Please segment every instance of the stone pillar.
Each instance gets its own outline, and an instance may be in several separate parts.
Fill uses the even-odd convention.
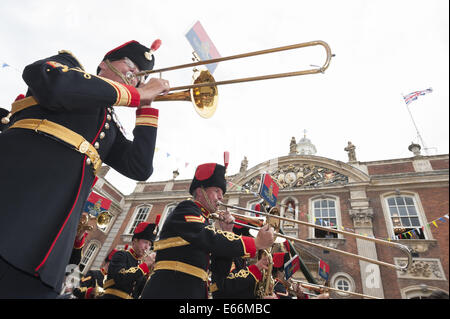
[[[369,201],[366,195],[365,189],[355,189],[350,190],[351,200],[350,198],[351,207],[349,211],[349,214],[353,221],[355,233],[361,234],[368,237],[373,237],[373,209],[369,205]],[[365,294],[381,298],[384,298],[384,294],[380,272],[379,265],[360,260],[359,262],[363,292]],[[366,257],[376,260],[378,260],[375,243],[374,242],[360,239],[356,239],[357,247],[357,254]]]

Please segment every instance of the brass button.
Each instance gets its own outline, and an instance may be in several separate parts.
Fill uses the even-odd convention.
[[[86,161],[87,165],[91,165],[92,162],[91,162],[90,158],[87,158]]]
[[[105,127],[104,125],[105,129],[107,129],[107,131],[110,127],[109,123],[105,123]]]
[[[84,154],[89,148],[89,142],[85,141],[84,141],[80,144],[79,149],[79,151]]]
[[[109,122],[112,118],[110,114],[107,115],[107,119]]]
[[[100,146],[98,142],[94,142],[96,143],[94,145],[95,149],[99,149]]]
[[[102,139],[104,138],[106,134],[103,132],[101,132],[99,136],[101,140]]]

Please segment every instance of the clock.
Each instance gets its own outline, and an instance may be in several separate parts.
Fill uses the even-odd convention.
[[[296,180],[296,174],[293,172],[288,172],[287,174],[286,172],[285,178],[285,182],[289,184],[293,184]]]

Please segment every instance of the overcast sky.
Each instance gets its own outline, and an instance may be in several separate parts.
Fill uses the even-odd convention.
[[[373,161],[413,156],[408,147],[412,141],[422,144],[402,96],[414,91],[432,88],[433,92],[421,97],[408,106],[429,154],[448,154],[449,118],[449,15],[448,0],[348,0],[208,1],[137,0],[133,1],[57,1],[47,0],[33,1],[1,0],[0,5],[0,88],[0,106],[8,109],[17,95],[27,91],[20,74],[27,64],[56,53],[62,49],[71,50],[88,72],[94,73],[105,52],[129,40],[136,40],[149,46],[156,39],[162,39],[162,45],[155,55],[157,69],[191,62],[192,48],[184,35],[199,20],[221,55],[226,56],[316,40],[326,41],[335,55],[325,73],[296,77],[219,86],[219,105],[213,117],[205,120],[197,114],[190,102],[159,102],[153,104],[160,112],[157,146],[154,162],[155,171],[148,181],[170,180],[174,169],[178,169],[183,180],[192,178],[196,165],[207,162],[223,163],[223,151],[230,151],[229,175],[237,173],[242,159],[247,156],[250,168],[262,162],[288,155],[291,136],[298,140],[305,134],[317,148],[316,155],[346,162],[348,158],[344,149],[350,140],[355,146],[358,161]],[[217,81],[243,77],[301,70],[324,64],[325,54],[321,46],[219,64],[213,75]],[[132,193],[136,182],[121,176],[112,169],[106,178],[125,194]],[[191,84],[192,69],[164,73],[162,77],[168,79],[172,86]],[[134,109],[120,108],[118,114],[129,135],[134,127],[135,115]]]

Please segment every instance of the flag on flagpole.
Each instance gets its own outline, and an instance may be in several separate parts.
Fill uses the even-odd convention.
[[[432,88],[427,88],[429,89],[418,91],[412,92],[403,97],[406,104],[409,105],[412,101],[417,100],[418,97],[425,94],[430,93],[432,92]]]

